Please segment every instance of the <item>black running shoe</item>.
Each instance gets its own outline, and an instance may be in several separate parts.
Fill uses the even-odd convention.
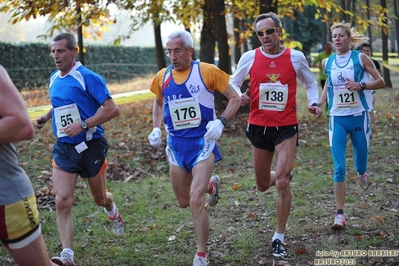
[[[275,239],[272,243],[273,252],[273,256],[278,258],[287,256],[287,253],[284,244],[283,245],[279,239]]]

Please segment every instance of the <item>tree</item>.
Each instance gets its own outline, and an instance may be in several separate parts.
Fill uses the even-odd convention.
[[[231,74],[231,64],[229,47],[228,42],[228,36],[226,26],[226,10],[224,0],[214,0],[215,5],[214,8],[214,12],[215,38],[217,42],[219,54],[219,68],[226,72],[226,73]]]
[[[321,24],[314,17],[316,10],[316,6],[305,6],[302,10],[294,11],[294,20],[287,17],[283,19],[285,31],[290,33],[289,34],[288,38],[292,40],[301,40],[302,47],[302,51],[306,56],[310,55],[311,48],[316,44],[322,41],[320,37],[321,35],[319,24]]]
[[[381,26],[382,39],[383,61],[386,65],[388,62],[388,36],[387,31],[388,33],[387,13],[387,9],[386,0],[381,0],[381,5],[383,16],[382,15],[379,21],[379,25]],[[392,83],[390,77],[390,72],[388,68],[384,67],[383,69],[384,79],[386,86],[387,87],[392,88]]]
[[[109,10],[107,9],[108,1],[105,5],[102,0],[82,0],[74,1],[58,0],[54,1],[26,0],[14,0],[12,1],[0,0],[0,12],[6,12],[12,15],[11,23],[15,24],[23,20],[28,20],[37,18],[39,16],[47,16],[52,25],[47,34],[40,36],[46,39],[48,36],[53,36],[56,31],[72,31],[78,33],[79,59],[84,64],[84,57],[83,36],[88,38],[91,36],[100,37],[105,26],[113,22],[109,15]],[[87,31],[83,31],[84,27]]]

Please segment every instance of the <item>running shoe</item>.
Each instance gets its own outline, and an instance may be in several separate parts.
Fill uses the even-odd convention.
[[[76,266],[76,265],[73,259],[73,255],[72,254],[68,252],[62,251],[60,255],[60,257],[54,257],[50,260],[53,262],[58,265],[63,266]]]
[[[200,257],[197,255],[195,255],[193,263],[193,266],[207,266],[211,265],[209,264],[209,260],[205,257]]]
[[[340,214],[338,214],[335,218],[334,223],[331,228],[334,229],[340,229],[344,227],[345,225],[345,220],[344,215]]]
[[[294,176],[293,172],[290,172],[290,182],[291,182]]]
[[[278,239],[276,239],[272,242],[273,256],[278,258],[287,256],[287,253],[284,244]]]
[[[124,232],[125,224],[119,211],[119,210],[114,202],[115,213],[113,217],[108,216],[108,218],[111,222],[113,231],[116,236],[120,236]]]
[[[217,203],[220,198],[218,194],[218,192],[219,186],[221,182],[221,178],[217,175],[211,177],[210,182],[212,182],[214,188],[212,193],[208,193],[206,194],[206,198],[208,206],[212,207],[216,206]]]
[[[371,184],[369,181],[367,173],[362,174],[364,175],[358,175],[358,183],[362,189],[367,190]]]

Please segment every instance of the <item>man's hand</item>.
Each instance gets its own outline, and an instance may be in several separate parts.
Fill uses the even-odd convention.
[[[216,119],[218,120],[210,121],[208,122],[207,127],[206,125],[207,131],[205,135],[204,134],[204,139],[212,141],[215,140],[219,139],[222,133],[224,127],[220,119]]]
[[[162,140],[161,139],[161,131],[159,127],[155,127],[151,133],[148,137],[148,139],[152,147],[158,148],[161,144]]]
[[[316,118],[320,118],[321,117],[323,112],[322,113],[322,109],[318,106],[309,106],[308,109],[310,113],[314,114]]]
[[[248,88],[241,96],[241,106],[245,106],[246,105],[250,102],[250,92]]]
[[[35,122],[35,126],[39,129],[43,128],[43,127],[47,122],[48,120],[46,116],[41,116],[37,118],[36,118],[34,122]]]

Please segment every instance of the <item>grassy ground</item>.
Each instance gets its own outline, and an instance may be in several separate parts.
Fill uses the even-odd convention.
[[[211,230],[208,246],[208,256],[212,265],[316,265],[319,258],[334,258],[335,252],[355,250],[370,251],[399,250],[399,213],[393,207],[399,199],[398,186],[399,157],[398,150],[399,123],[398,94],[397,89],[384,89],[377,92],[376,116],[369,158],[369,175],[373,183],[367,191],[363,191],[356,183],[352,148],[348,145],[347,165],[348,185],[346,203],[347,227],[343,230],[334,232],[330,229],[335,213],[332,176],[333,168],[329,148],[326,116],[316,121],[306,110],[307,100],[302,87],[298,93],[300,127],[299,142],[293,171],[295,175],[292,184],[293,202],[285,236],[289,256],[283,261],[276,261],[271,254],[271,239],[276,225],[276,191],[274,187],[263,193],[256,191],[252,164],[251,145],[245,136],[246,114],[238,114],[234,120],[229,122],[219,142],[224,159],[215,165],[215,173],[222,177],[221,200],[215,208],[208,208]],[[76,235],[74,248],[77,265],[191,265],[196,248],[191,212],[177,207],[168,177],[168,168],[163,148],[155,149],[148,144],[147,137],[152,128],[151,109],[153,100],[149,100],[120,106],[122,112],[121,116],[105,124],[107,138],[110,144],[109,154],[108,187],[114,195],[126,223],[125,233],[117,238],[109,230],[109,223],[102,209],[93,204],[86,181],[80,179],[75,194],[74,218]],[[59,238],[56,228],[53,198],[51,194],[51,150],[54,139],[49,123],[42,131],[37,130],[34,140],[19,143],[21,163],[33,182],[39,202],[43,232],[50,256],[56,255],[61,251]],[[346,259],[356,259],[355,265],[399,265],[399,256],[379,257],[361,256],[349,255]],[[48,97],[44,91],[23,94],[29,106],[45,104]],[[110,86],[114,93],[148,88],[148,80],[142,80],[140,85],[123,84],[118,88]],[[13,265],[12,260],[4,248],[0,248],[0,265]]]

